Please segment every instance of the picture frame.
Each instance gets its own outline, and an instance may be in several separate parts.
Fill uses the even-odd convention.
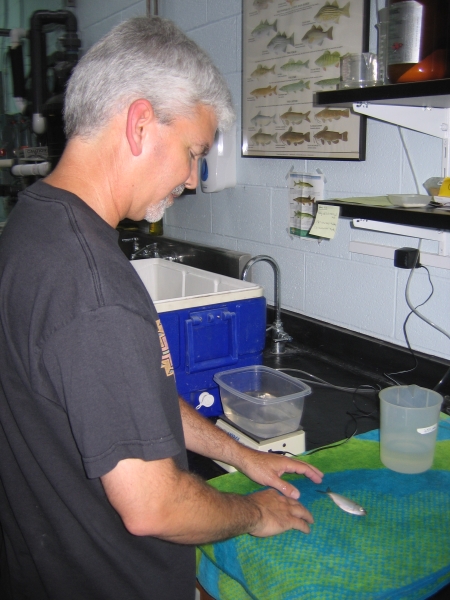
[[[370,0],[243,0],[242,71],[242,140],[241,153],[243,157],[274,158],[298,158],[328,160],[365,160],[366,117],[354,114],[347,108],[314,107],[315,91],[338,89],[340,73],[340,58],[347,54],[360,53],[368,51]]]

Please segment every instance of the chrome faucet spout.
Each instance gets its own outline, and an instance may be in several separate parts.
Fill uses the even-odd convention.
[[[281,273],[280,268],[275,259],[267,255],[258,255],[249,260],[244,267],[242,274],[242,280],[245,281],[252,266],[256,263],[262,261],[269,263],[273,269],[274,273],[274,291],[275,313],[275,322],[271,325],[272,333],[272,344],[271,353],[276,354],[281,354],[285,352],[285,346],[286,342],[292,341],[292,337],[284,331],[283,325],[281,321]]]

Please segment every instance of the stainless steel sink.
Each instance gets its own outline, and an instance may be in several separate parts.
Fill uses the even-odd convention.
[[[218,274],[241,279],[244,267],[250,258],[250,254],[183,241],[163,236],[156,237],[139,231],[120,230],[119,245],[129,260],[137,260],[147,258],[160,258],[194,267]]]

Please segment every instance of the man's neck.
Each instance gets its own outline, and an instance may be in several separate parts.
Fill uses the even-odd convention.
[[[115,171],[108,164],[108,157],[98,153],[95,145],[78,140],[70,140],[56,168],[45,178],[45,182],[54,187],[63,189],[75,194],[88,205],[103,219],[110,225],[115,228],[122,218],[119,201],[121,192],[121,186],[117,179]]]

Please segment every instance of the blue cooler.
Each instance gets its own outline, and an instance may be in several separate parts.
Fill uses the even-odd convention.
[[[212,376],[217,372],[246,366],[262,364],[262,355],[265,344],[266,316],[266,304],[262,286],[161,259],[144,259],[131,262],[150,294],[157,310],[167,338],[174,369],[178,393],[205,416],[217,416],[223,413],[220,397],[220,391]]]

